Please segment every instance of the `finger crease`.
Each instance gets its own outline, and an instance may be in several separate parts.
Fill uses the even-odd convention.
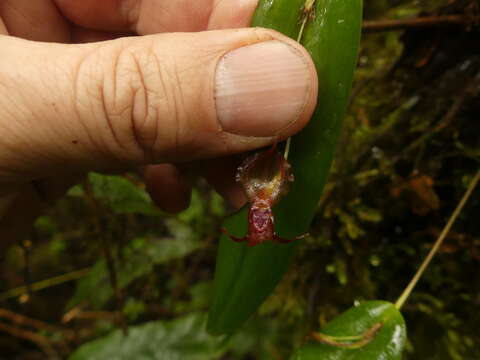
[[[81,57],[79,61],[76,65],[73,70],[74,74],[73,75],[73,90],[72,88],[73,96],[73,105],[74,103],[73,110],[75,115],[78,121],[82,127],[91,144],[95,144],[95,142],[83,120],[82,121],[81,112],[78,107],[80,103],[77,101],[79,92],[81,85],[80,75],[83,67],[86,60],[90,55],[92,53],[89,53]]]
[[[144,161],[146,162],[152,158],[152,150],[150,144],[145,143],[144,139],[140,138],[138,133],[140,130],[138,129],[143,129],[149,120],[149,97],[148,90],[144,74],[142,67],[139,62],[137,56],[133,53],[131,53],[132,58],[137,71],[139,84],[140,85],[135,88],[134,93],[132,110],[131,119],[131,123],[132,131],[135,142],[139,147],[141,149],[144,156]],[[142,99],[143,99],[144,113],[141,125],[137,121],[134,116],[134,112],[137,102],[137,96],[139,92]],[[140,93],[143,91],[143,94]]]

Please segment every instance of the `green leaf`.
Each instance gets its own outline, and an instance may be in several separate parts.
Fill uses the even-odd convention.
[[[190,315],[168,322],[161,321],[151,322],[138,326],[129,327],[127,336],[123,335],[121,331],[117,330],[106,336],[97,340],[84,344],[70,356],[68,360],[155,360],[201,360],[218,359],[226,350],[222,340],[208,335],[205,330],[205,314],[191,314]]]
[[[146,307],[144,303],[133,298],[128,298],[123,308],[123,312],[128,322],[132,322],[138,319],[139,317],[140,316],[146,312]]]
[[[152,271],[154,265],[165,263],[168,261],[186,256],[200,247],[201,243],[195,239],[194,235],[188,227],[172,219],[167,222],[175,238],[167,238],[163,239],[155,238],[139,238],[133,239],[124,251],[123,261],[117,261],[116,267],[119,287],[122,288],[127,286],[134,280]],[[105,304],[113,295],[113,290],[110,284],[108,270],[104,259],[97,261],[87,276],[78,281],[75,293],[68,303],[66,308],[72,308],[87,298],[92,308],[99,308]]]
[[[186,223],[192,223],[196,220],[201,219],[204,215],[206,211],[204,202],[203,202],[197,189],[192,190],[191,200],[188,208],[178,214],[177,217],[180,220]]]
[[[194,311],[199,311],[208,308],[208,305],[211,298],[213,283],[210,281],[206,282],[199,282],[193,285],[189,289],[189,294],[190,298],[185,301],[180,300],[176,300],[174,305],[175,313],[184,313]]]
[[[109,176],[96,173],[89,173],[89,179],[92,189],[94,195],[99,201],[108,206],[115,212],[121,214],[131,213],[147,215],[159,215],[162,213],[154,205],[150,197],[143,188],[137,186],[123,176]]]
[[[357,54],[361,26],[362,0],[317,0],[313,17],[307,22],[302,42],[312,56],[316,66],[320,85],[317,107],[311,121],[303,131],[292,139],[290,158],[295,178],[290,194],[274,209],[277,233],[284,238],[292,238],[307,232],[313,217],[329,171],[341,125],[347,106]],[[299,243],[295,242],[287,245],[266,243],[248,249],[244,244],[235,243],[225,236],[221,236],[217,260],[213,302],[209,316],[208,330],[214,334],[231,333],[244,323],[272,291],[288,267]],[[293,38],[298,36],[302,11],[305,0],[261,0],[254,17],[253,25],[270,27],[282,32]],[[225,225],[229,232],[241,237],[246,233],[247,217],[247,208],[226,220]]]
[[[327,324],[323,330],[322,334],[339,339],[342,346],[311,342],[298,349],[290,359],[295,360],[318,360],[322,359],[329,360],[400,360],[406,343],[406,329],[403,317],[392,303],[381,301],[369,301],[349,309]],[[356,337],[366,333],[376,325],[382,327],[370,337],[364,338],[365,344],[355,344],[359,339],[345,341],[345,337]]]

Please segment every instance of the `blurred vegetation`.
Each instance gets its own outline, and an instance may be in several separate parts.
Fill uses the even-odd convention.
[[[220,224],[230,209],[201,179],[197,181],[190,208],[176,217],[162,213],[153,206],[136,175],[112,176],[93,174],[37,221],[29,239],[10,247],[3,259],[0,283],[0,359],[28,360],[49,358],[94,359],[151,359],[155,358],[182,359],[286,359],[307,335],[358,301],[377,299],[395,301],[405,287],[461,197],[480,162],[480,28],[469,20],[480,14],[477,1],[451,0],[410,1],[402,0],[370,0],[365,2],[365,19],[370,21],[459,14],[466,20],[463,24],[413,27],[406,23],[400,31],[366,31],[363,36],[351,105],[333,169],[308,238],[303,243],[291,269],[254,318],[233,339],[221,340],[207,336],[202,324],[208,306]],[[408,331],[408,349],[405,359],[480,359],[480,275],[480,190],[476,190],[428,271],[403,309]]]

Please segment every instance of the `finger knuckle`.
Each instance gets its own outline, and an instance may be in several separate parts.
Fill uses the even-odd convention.
[[[84,119],[87,130],[97,132],[90,137],[101,142],[100,147],[128,162],[156,162],[175,157],[179,147],[180,138],[187,132],[187,117],[184,101],[185,96],[180,79],[181,75],[175,64],[174,58],[158,51],[153,45],[153,40],[144,39],[140,41],[133,39],[124,39],[97,50],[84,59],[78,69],[76,77],[79,84],[76,97],[85,100],[79,101],[81,107],[89,106],[94,123],[89,118]],[[86,113],[80,109],[78,113]]]
[[[125,133],[129,135],[131,143],[147,162],[157,161],[167,151],[176,148],[181,108],[182,97],[175,85],[175,67],[168,66],[168,61],[161,61],[152,47],[144,43],[140,46],[125,47],[118,53],[114,74],[114,96],[106,107],[106,114],[110,122],[122,118],[119,122],[123,124]],[[164,131],[160,131],[160,120]]]

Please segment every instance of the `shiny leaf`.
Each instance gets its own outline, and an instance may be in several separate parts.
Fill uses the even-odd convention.
[[[168,322],[160,321],[152,322],[137,326],[129,327],[128,335],[123,335],[121,330],[116,330],[103,338],[84,344],[70,356],[69,360],[173,360],[202,360],[217,359],[227,350],[221,340],[208,335],[205,330],[205,316],[201,314],[193,314]]]
[[[285,238],[293,238],[307,232],[313,217],[328,174],[349,97],[360,34],[362,6],[361,0],[317,0],[313,14],[306,25],[302,42],[312,56],[316,66],[320,85],[317,107],[312,119],[305,129],[292,139],[289,161],[292,165],[295,180],[289,193],[274,210],[277,234]],[[215,278],[215,293],[209,317],[209,331],[216,334],[231,333],[244,323],[272,291],[288,267],[299,243],[283,244],[266,243],[249,248],[242,244],[235,243],[226,236],[221,236]],[[303,8],[306,0],[261,0],[254,17],[253,25],[273,28],[295,39],[299,33]],[[247,223],[247,210],[243,210],[226,220],[225,226],[231,234],[241,237],[245,235]]]
[[[324,336],[328,342],[336,338],[337,345],[312,341],[297,350],[289,360],[400,360],[406,343],[406,329],[403,317],[393,304],[382,301],[369,301],[349,309],[327,324],[321,333],[320,337]]]

